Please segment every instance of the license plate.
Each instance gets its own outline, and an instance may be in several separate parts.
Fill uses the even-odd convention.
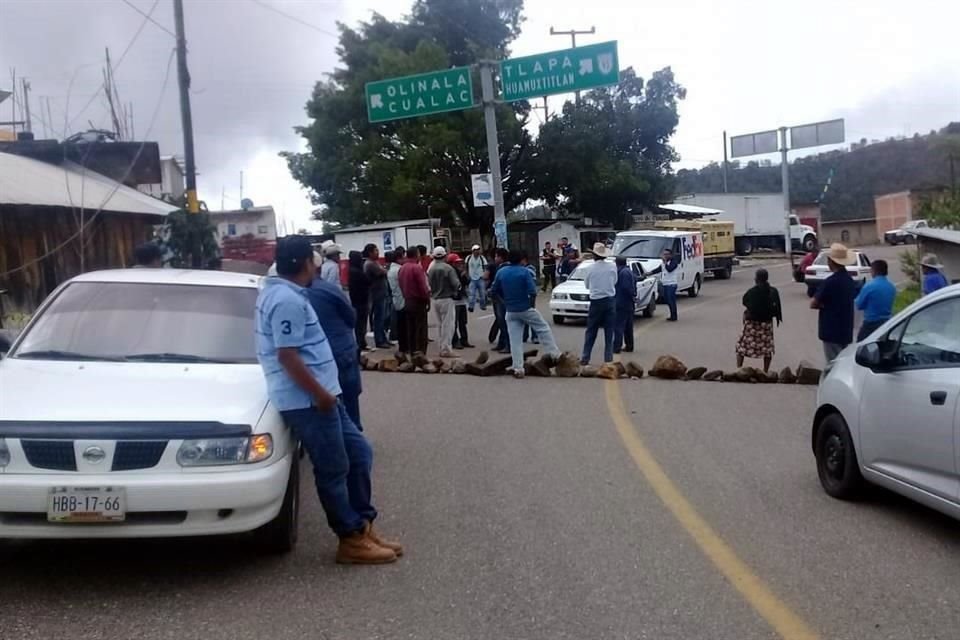
[[[48,498],[48,521],[62,523],[88,523],[121,522],[125,520],[126,508],[126,498],[124,489],[113,487],[59,487],[50,490]]]
[[[589,309],[589,304],[577,304],[576,306],[575,304],[575,309],[579,311],[588,311]]]

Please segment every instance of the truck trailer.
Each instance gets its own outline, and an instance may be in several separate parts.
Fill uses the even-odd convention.
[[[735,193],[708,193],[684,196],[677,199],[677,204],[691,205],[719,210],[719,214],[711,215],[708,219],[724,220],[734,222],[735,250],[740,255],[748,255],[757,249],[769,249],[782,251],[784,247],[784,214],[782,193],[757,194]],[[790,235],[793,249],[808,252],[813,250],[817,245],[817,234],[813,227],[802,224],[796,215],[790,214]]]

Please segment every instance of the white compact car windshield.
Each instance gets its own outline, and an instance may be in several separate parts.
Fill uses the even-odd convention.
[[[250,288],[114,282],[76,282],[67,286],[45,310],[28,332],[12,357],[28,359],[61,359],[194,362],[255,363],[254,316],[257,290]]]

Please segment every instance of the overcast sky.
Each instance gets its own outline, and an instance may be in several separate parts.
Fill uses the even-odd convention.
[[[514,54],[523,55],[568,47],[569,37],[549,36],[549,29],[596,28],[596,35],[579,37],[578,44],[618,40],[621,67],[633,66],[642,77],[668,64],[688,91],[674,143],[682,158],[679,167],[694,167],[722,158],[722,130],[736,134],[837,117],[847,118],[847,141],[925,132],[960,118],[960,47],[956,46],[955,26],[960,18],[960,3],[937,0],[776,0],[678,0],[646,2],[611,0],[526,0],[524,31],[513,47]],[[273,204],[290,231],[311,225],[309,198],[291,178],[277,152],[300,148],[292,127],[305,122],[304,106],[314,82],[335,65],[336,21],[355,24],[375,11],[397,19],[409,10],[410,0],[185,0],[200,197],[212,208],[239,206],[241,170],[244,196],[259,204]],[[109,127],[105,101],[99,96],[82,111],[100,85],[104,47],[109,47],[115,64],[133,40],[116,73],[120,97],[133,103],[137,137],[159,140],[162,154],[182,154],[175,64],[164,92],[163,81],[173,44],[172,0],[0,0],[0,89],[9,89],[11,68],[30,79],[34,129],[42,134],[46,123],[61,137],[66,117],[70,134],[93,125]],[[43,97],[49,97],[54,122],[42,123],[38,114]],[[156,1],[151,17],[164,28],[148,22],[134,39],[145,19],[130,4],[148,14]],[[10,101],[0,106],[0,120],[8,120]],[[308,24],[301,24],[262,5],[269,5]],[[551,100],[551,110],[560,108],[563,96]]]

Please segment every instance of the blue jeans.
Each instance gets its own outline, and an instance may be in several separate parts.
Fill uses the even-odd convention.
[[[371,300],[371,311],[375,345],[379,347],[388,344],[388,339],[386,330],[388,298],[385,297],[378,300]]]
[[[498,331],[497,350],[506,350],[510,348],[510,343],[507,326],[505,318],[506,312],[504,304],[496,298],[493,302],[495,317],[495,321],[498,326]]]
[[[590,360],[599,329],[602,327],[604,332],[604,362],[613,362],[613,349],[616,315],[614,297],[590,300],[584,346],[581,360],[581,364],[588,364]]]
[[[524,349],[523,340],[524,329],[529,326],[530,330],[536,335],[546,355],[559,356],[560,352],[550,328],[542,316],[535,308],[520,312],[506,312],[505,317],[510,339],[510,347],[513,368],[517,370],[523,370],[524,360],[523,353]]]
[[[314,407],[280,412],[285,423],[302,443],[312,462],[318,495],[331,529],[340,537],[362,530],[367,522],[372,522],[378,514],[371,503],[371,486],[372,448],[348,416],[343,402],[338,400],[336,408],[325,414]]]
[[[632,300],[626,303],[620,303],[616,305],[616,321],[614,337],[614,351],[618,354],[624,346],[629,351],[634,351],[634,345],[633,327],[634,319],[634,305]]]
[[[663,285],[663,297],[670,310],[670,314],[669,318],[672,320],[677,320],[677,285]]]
[[[469,293],[468,306],[469,310],[473,310],[478,297],[480,302],[480,307],[485,310],[487,305],[486,283],[482,278],[474,280],[471,280],[468,287]]]
[[[338,368],[338,377],[342,393],[341,398],[348,415],[359,430],[363,431],[362,422],[360,418],[359,399],[362,390],[361,371],[358,357],[356,351],[336,353],[334,357]]]

